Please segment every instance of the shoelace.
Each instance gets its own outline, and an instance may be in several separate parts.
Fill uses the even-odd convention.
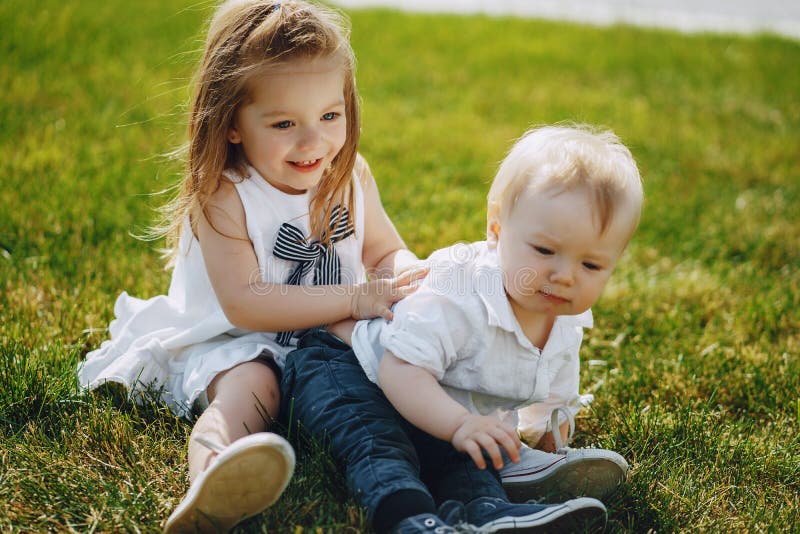
[[[556,452],[560,454],[566,454],[570,449],[569,445],[574,434],[575,428],[574,416],[570,410],[564,406],[559,406],[552,410],[550,420],[550,426],[556,449]],[[559,414],[564,413],[569,424],[569,430],[566,442],[565,444],[562,440],[559,422]]]
[[[534,504],[538,505],[542,504],[546,504],[547,497],[543,497],[531,499],[525,500],[525,504]]]
[[[464,522],[460,522],[452,527],[440,527],[434,530],[436,534],[480,534],[482,531],[477,527],[471,524]],[[450,530],[443,530],[440,532],[439,528],[446,528]]]

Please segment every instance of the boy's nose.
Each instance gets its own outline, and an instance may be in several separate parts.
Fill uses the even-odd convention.
[[[562,262],[557,265],[550,274],[550,281],[564,286],[571,286],[574,282],[574,276],[572,266],[566,262]]]

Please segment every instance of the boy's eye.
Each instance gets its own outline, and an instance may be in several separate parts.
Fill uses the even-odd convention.
[[[272,127],[278,129],[286,129],[292,126],[292,122],[288,120],[284,120],[286,121],[281,121],[273,124]]]
[[[590,262],[583,262],[583,266],[589,270],[596,271],[601,269],[602,268],[598,265],[594,263]]]
[[[534,249],[541,254],[546,255],[552,255],[553,251],[547,248],[539,246],[534,246]]]
[[[338,117],[340,113],[332,112],[328,112],[323,115],[322,118],[325,121],[331,121]]]

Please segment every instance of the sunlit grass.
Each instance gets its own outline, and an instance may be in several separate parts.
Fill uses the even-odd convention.
[[[595,313],[596,325],[584,343],[583,384],[598,397],[592,411],[581,416],[577,442],[618,449],[634,466],[630,483],[607,502],[612,531],[790,531],[800,524],[800,275],[800,68],[800,44],[772,37],[692,36],[622,27],[605,29],[509,18],[419,16],[383,11],[352,12],[353,34],[363,106],[362,152],[372,164],[387,209],[411,248],[421,255],[456,241],[482,239],[487,185],[510,143],[530,125],[571,120],[613,128],[633,150],[644,176],[647,201],[641,227]],[[112,394],[86,396],[77,391],[73,369],[82,356],[101,342],[119,291],[146,298],[166,291],[169,278],[154,244],[131,238],[153,221],[153,208],[165,200],[150,194],[173,185],[181,165],[163,156],[182,143],[188,82],[201,45],[201,28],[212,7],[210,3],[162,2],[11,2],[0,3],[0,84],[0,317],[0,503],[2,530],[155,531],[186,490],[185,442],[191,427],[158,405],[134,407]],[[271,511],[245,525],[245,531],[359,532],[366,524],[327,457],[297,433],[299,470],[286,495]]]

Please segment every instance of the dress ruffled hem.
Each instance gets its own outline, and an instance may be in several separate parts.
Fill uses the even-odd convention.
[[[175,309],[168,297],[160,296],[144,301],[122,293],[115,304],[116,317],[109,327],[111,338],[89,354],[78,366],[79,385],[90,391],[108,383],[118,383],[125,387],[131,399],[137,402],[157,398],[179,417],[191,417],[193,408],[204,409],[207,404],[206,389],[216,375],[237,365],[257,358],[266,350],[276,358],[276,363],[282,367],[285,349],[276,344],[268,333],[238,331],[223,317],[206,317],[199,321]]]

